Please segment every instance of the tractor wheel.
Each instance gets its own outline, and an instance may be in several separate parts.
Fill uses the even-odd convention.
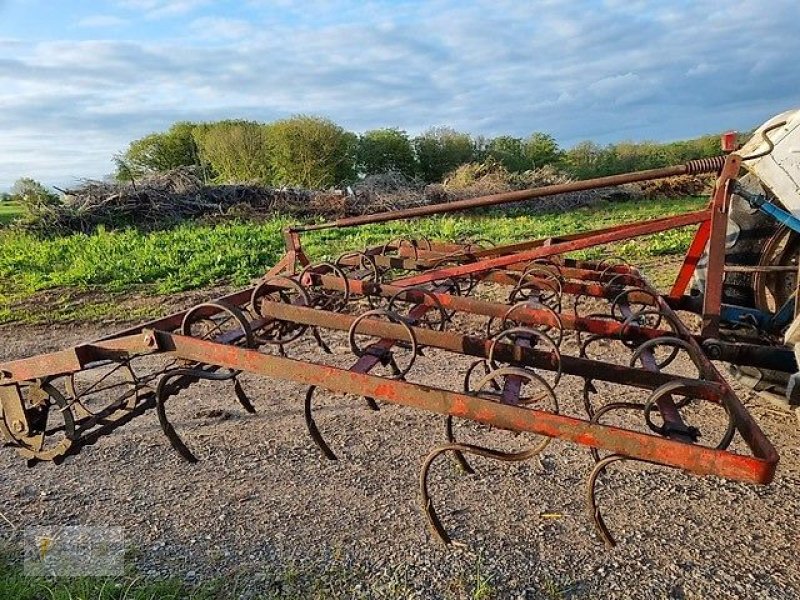
[[[753,208],[741,197],[734,195],[731,202],[726,243],[726,265],[737,266],[788,266],[797,265],[797,254],[800,249],[800,236],[777,224],[775,220]],[[726,272],[723,287],[723,303],[775,312],[792,294],[797,281],[797,270],[769,272],[746,272],[736,271]],[[702,295],[705,290],[707,253],[699,260],[692,288],[692,295]],[[748,174],[739,180],[742,185],[758,194],[765,192],[756,178]]]

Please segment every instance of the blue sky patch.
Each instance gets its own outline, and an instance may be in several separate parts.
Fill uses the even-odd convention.
[[[433,125],[448,125],[474,134],[526,136],[533,131],[549,131],[566,147],[586,138],[602,143],[630,139],[673,140],[732,128],[747,129],[800,102],[800,38],[796,31],[800,10],[797,0],[714,2],[709,0],[657,2],[638,0],[412,1],[165,0],[0,0],[0,190],[22,175],[62,186],[82,177],[101,177],[114,169],[110,158],[134,139],[166,128],[175,121],[244,118],[268,121],[298,113],[319,113],[356,132],[383,126],[399,127],[415,134]]]

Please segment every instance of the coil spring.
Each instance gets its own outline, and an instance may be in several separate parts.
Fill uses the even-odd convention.
[[[696,175],[707,173],[713,173],[721,171],[724,165],[726,158],[725,156],[717,156],[714,157],[691,160],[685,163],[687,174]]]

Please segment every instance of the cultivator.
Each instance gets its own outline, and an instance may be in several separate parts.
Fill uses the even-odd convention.
[[[50,354],[0,364],[0,428],[8,444],[30,461],[59,461],[152,407],[171,445],[186,461],[196,462],[197,456],[169,418],[170,399],[200,380],[228,381],[244,411],[256,412],[238,377],[245,372],[294,382],[305,389],[303,411],[310,436],[328,460],[337,456],[313,417],[316,390],[359,395],[375,411],[381,402],[403,405],[444,416],[442,442],[423,460],[420,481],[423,509],[436,535],[447,543],[450,539],[428,488],[428,472],[438,456],[449,454],[468,472],[474,456],[510,462],[536,458],[554,437],[587,447],[595,461],[587,479],[587,505],[600,537],[608,544],[615,543],[595,500],[596,481],[613,462],[635,461],[758,484],[771,482],[779,456],[709,358],[731,350],[731,343],[720,340],[720,303],[727,204],[742,160],[736,154],[670,168],[287,229],[285,257],[254,287],[103,339]],[[310,264],[299,240],[305,231],[358,225],[466,209],[621,183],[703,172],[718,173],[710,206],[698,212],[560,237],[496,247],[486,240],[442,243],[421,239],[400,240],[344,254],[329,262]],[[615,257],[579,261],[568,254],[685,226],[697,226],[697,234],[670,294],[662,296],[634,267]],[[512,450],[461,439],[464,420],[525,435],[527,447]],[[414,372],[422,354],[452,366],[464,384],[447,390]],[[687,419],[685,408],[702,403],[718,407],[728,425],[720,432],[702,431]],[[685,292],[696,263],[708,244],[710,255],[706,293],[699,308]],[[581,414],[563,414],[564,379],[582,382]],[[338,335],[352,354],[350,368],[329,364],[329,341]],[[608,385],[641,391],[642,402],[620,402],[603,396]],[[638,427],[609,426],[609,414],[619,411],[637,415]],[[676,312],[694,309],[702,318],[702,327],[692,329]],[[728,448],[737,433],[749,451],[743,455]]]

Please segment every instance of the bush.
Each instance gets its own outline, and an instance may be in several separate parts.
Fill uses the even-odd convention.
[[[194,136],[202,163],[208,165],[218,183],[232,183],[254,181],[268,184],[272,181],[274,173],[269,153],[267,127],[259,123],[244,121],[223,121],[216,123],[199,126],[194,131]]]
[[[534,132],[523,142],[523,151],[526,163],[528,169],[540,168],[546,165],[556,165],[560,163],[563,157],[563,153],[555,139],[551,135],[540,132]]]
[[[366,176],[387,173],[400,173],[404,176],[410,178],[414,176],[417,169],[416,159],[411,141],[405,131],[394,129],[378,129],[365,132],[359,139],[357,153],[357,167],[360,173]]]
[[[430,129],[414,139],[414,145],[417,157],[421,177],[427,182],[440,182],[445,174],[463,164],[473,160],[475,150],[473,142],[469,135],[446,127],[439,127]]]
[[[114,157],[117,167],[116,178],[121,181],[126,181],[149,174],[163,172],[183,166],[189,166],[198,164],[198,153],[193,134],[196,125],[189,122],[177,122],[165,133],[154,133],[132,142],[124,153]]]
[[[266,127],[269,151],[276,184],[300,186],[312,189],[319,189],[354,180],[356,175],[355,166],[355,154],[357,143],[357,137],[329,120],[317,117],[301,115],[272,123]]]
[[[18,203],[26,210],[33,210],[44,207],[56,206],[61,204],[61,199],[59,195],[52,192],[39,182],[29,178],[22,178],[17,180],[12,188],[9,199]]]
[[[485,151],[486,157],[495,160],[510,172],[520,172],[531,168],[531,164],[526,155],[523,144],[522,139],[509,136],[499,136],[489,141]]]

